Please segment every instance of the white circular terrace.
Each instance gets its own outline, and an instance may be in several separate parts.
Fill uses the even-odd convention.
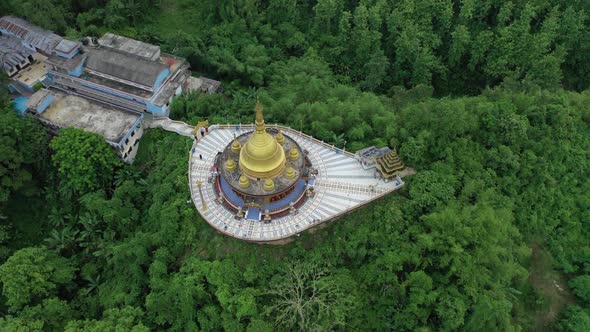
[[[267,128],[277,128],[286,133],[308,152],[308,156],[317,172],[315,179],[311,180],[308,186],[313,188],[314,195],[310,197],[294,212],[267,222],[239,217],[223,205],[216,193],[213,169],[216,156],[237,136],[253,131],[253,125],[212,125],[203,137],[200,130],[190,152],[189,165],[189,183],[192,200],[201,216],[213,227],[225,235],[253,242],[271,242],[283,240],[310,228],[338,217],[381,197],[403,186],[404,182],[399,177],[392,181],[385,182],[375,175],[375,169],[364,169],[353,154],[334,147],[305,134],[287,127],[267,124]]]

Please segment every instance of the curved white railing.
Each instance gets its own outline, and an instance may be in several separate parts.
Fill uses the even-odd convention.
[[[298,131],[286,126],[275,124],[266,124],[266,127],[269,128],[279,129],[285,132],[301,136],[307,139],[323,146],[327,148],[337,152],[342,153],[350,157],[355,158],[355,154],[345,150],[338,148],[323,141],[317,139],[300,131]],[[235,128],[240,129],[253,129],[255,125],[251,124],[218,124],[209,126],[209,130],[216,128],[220,128],[231,129]]]
[[[154,118],[151,122],[149,127],[154,128],[160,127],[161,128],[168,131],[174,132],[180,135],[185,136],[192,136],[193,130],[194,132],[195,127],[180,121],[172,120],[168,118]]]
[[[184,136],[191,136],[195,128],[196,127],[186,124],[185,122],[173,120],[167,117],[159,117],[153,119],[150,127],[159,127],[165,130],[175,132]],[[267,124],[266,127],[269,128],[279,129],[285,132],[298,135],[332,150],[346,155],[355,159],[355,154],[322,141],[304,133],[282,125],[274,124]],[[208,127],[210,131],[217,128],[222,129],[254,129],[254,124],[215,124]]]

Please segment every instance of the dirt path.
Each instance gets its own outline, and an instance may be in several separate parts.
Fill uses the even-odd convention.
[[[532,331],[547,331],[558,318],[560,312],[564,309],[566,305],[573,303],[575,299],[568,289],[567,283],[563,275],[553,269],[553,260],[550,254],[543,248],[537,244],[533,244],[532,249],[532,258],[529,279],[529,281],[537,291],[541,294],[548,304],[548,306],[536,314],[535,321]]]

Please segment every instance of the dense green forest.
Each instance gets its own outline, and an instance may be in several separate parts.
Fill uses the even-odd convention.
[[[224,95],[193,94],[176,99],[170,117],[192,123],[208,118],[210,122],[251,122],[257,95],[264,104],[268,121],[282,123],[352,151],[369,145],[396,146],[405,163],[418,171],[402,190],[285,246],[261,246],[223,237],[206,224],[191,205],[186,173],[190,139],[154,129],[146,131],[134,165],[122,164],[101,137],[70,128],[53,138],[33,119],[21,119],[11,110],[6,91],[0,90],[0,331],[8,331],[438,331],[590,331],[590,25],[590,1],[423,0],[260,0],[8,0],[0,2],[0,13],[16,15],[73,38],[111,31],[161,45],[165,51],[188,58],[194,71],[224,81]]]

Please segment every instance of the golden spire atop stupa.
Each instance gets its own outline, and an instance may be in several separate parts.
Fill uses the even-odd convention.
[[[266,131],[263,115],[263,107],[259,100],[257,100],[256,109],[255,131],[249,136],[247,141],[241,149],[240,154],[239,163],[242,173],[252,179],[271,179],[281,175],[285,167],[286,159],[284,151],[282,147],[271,134]]]
[[[258,98],[257,96],[257,101],[255,109],[256,111],[255,123],[256,127],[256,131],[265,131],[265,125],[263,115],[263,107]]]

